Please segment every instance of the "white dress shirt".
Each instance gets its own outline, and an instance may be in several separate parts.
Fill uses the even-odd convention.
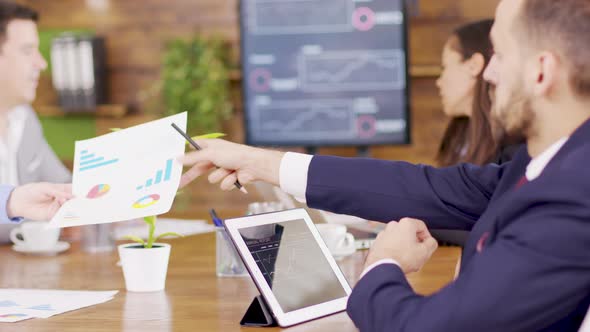
[[[6,131],[3,136],[0,136],[0,184],[7,185],[17,186],[19,183],[17,160],[17,153],[23,134],[26,118],[26,109],[22,106],[18,106],[6,115]]]
[[[307,182],[309,167],[313,156],[299,153],[287,152],[281,160],[279,175],[280,188],[287,193],[293,195],[298,201],[305,202],[307,186]],[[567,141],[570,137],[564,137],[553,144],[542,153],[535,158],[531,160],[527,166],[525,175],[528,181],[536,179],[542,172],[547,165]],[[360,277],[361,278],[376,266],[383,264],[391,264],[400,265],[393,259],[382,259],[365,268]]]
[[[583,322],[579,330],[579,332],[590,332],[590,307]]]

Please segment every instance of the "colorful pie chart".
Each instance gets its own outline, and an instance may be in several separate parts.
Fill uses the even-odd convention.
[[[86,197],[89,199],[96,199],[105,195],[108,193],[111,187],[107,184],[99,184],[95,186],[88,192],[88,193]]]
[[[157,203],[160,198],[161,197],[157,194],[150,194],[152,195],[147,195],[137,200],[132,206],[132,207],[137,209],[144,208],[148,207],[156,203]]]

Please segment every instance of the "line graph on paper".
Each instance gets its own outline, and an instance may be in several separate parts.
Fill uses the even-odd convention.
[[[405,87],[405,57],[402,50],[368,50],[364,51],[337,51],[314,54],[304,54],[299,57],[299,71],[300,83],[304,91],[359,91],[380,90],[401,89]]]
[[[354,137],[356,132],[354,111],[350,100],[298,100],[296,101],[280,101],[274,102],[267,106],[256,106],[258,115],[258,125],[261,133],[287,138],[328,138],[337,135],[345,137]]]
[[[267,35],[290,34],[304,34],[347,32],[353,30],[352,19],[352,14],[354,10],[354,5],[353,0],[252,0],[248,2],[247,10],[249,19],[248,22],[250,30],[255,34]]]

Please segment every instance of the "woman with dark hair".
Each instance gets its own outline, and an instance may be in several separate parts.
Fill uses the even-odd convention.
[[[494,52],[489,36],[494,20],[483,20],[462,26],[455,31],[445,44],[442,56],[443,71],[436,83],[439,89],[445,114],[452,118],[444,134],[438,153],[436,162],[440,166],[449,166],[463,162],[471,163],[480,165],[492,162],[501,163],[510,160],[510,153],[504,155],[501,150],[504,142],[496,142],[493,136],[490,120],[490,113],[492,102],[493,86],[483,79],[483,73]]]
[[[494,53],[492,44],[489,36],[494,20],[483,20],[462,26],[456,30],[446,43],[443,50],[442,59],[443,71],[436,83],[440,91],[444,111],[451,119],[443,137],[436,159],[438,166],[449,166],[464,162],[481,165],[489,163],[502,163],[510,160],[517,146],[505,146],[507,142],[501,141],[496,141],[492,133],[492,127],[490,117],[494,87],[483,79],[483,73]],[[433,236],[443,243],[463,245],[468,232],[444,230],[431,230]]]

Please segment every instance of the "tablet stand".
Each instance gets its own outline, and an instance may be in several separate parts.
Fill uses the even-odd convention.
[[[253,300],[242,319],[240,322],[240,325],[245,326],[251,326],[266,327],[277,326],[277,323],[273,317],[272,314],[262,296],[258,294]]]

